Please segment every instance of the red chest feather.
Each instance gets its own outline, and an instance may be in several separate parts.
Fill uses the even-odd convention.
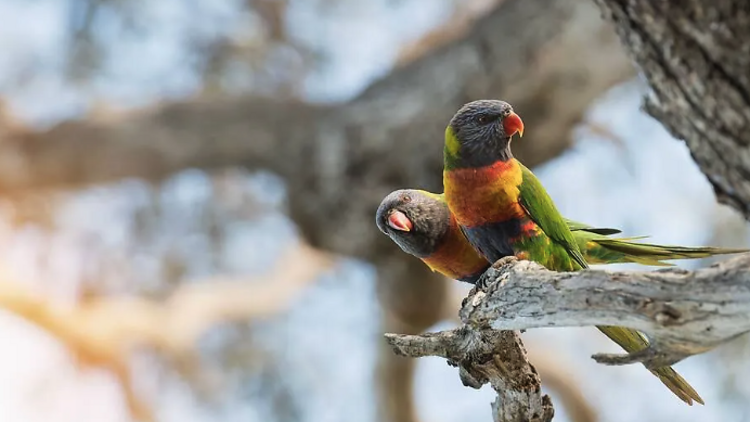
[[[521,168],[516,160],[512,159],[505,162],[499,161],[489,166],[477,168],[453,169],[444,172],[444,185],[446,201],[460,225],[469,227],[521,218],[525,217],[525,212],[518,203],[520,192],[518,188],[522,181],[522,175]]]

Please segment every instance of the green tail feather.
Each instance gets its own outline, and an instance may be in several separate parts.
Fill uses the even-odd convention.
[[[703,258],[716,255],[748,252],[748,249],[737,249],[710,247],[688,247],[642,243],[636,241],[648,236],[620,238],[610,238],[606,235],[621,233],[617,229],[596,228],[569,220],[566,220],[575,238],[588,263],[593,264],[634,263],[655,266],[669,266],[674,265],[663,261],[677,259],[690,259]],[[671,367],[665,367],[650,371],[659,378],[664,385],[686,404],[691,405],[695,402],[704,404],[703,400],[690,384]],[[598,326],[599,330],[629,353],[640,351],[648,346],[648,340],[638,332],[627,328],[610,326]]]
[[[703,400],[700,396],[687,381],[683,378],[671,367],[665,367],[650,371],[655,375],[679,398],[687,404],[691,405],[695,402],[704,404]],[[627,328],[610,326],[597,326],[599,330],[629,353],[633,353],[642,350],[648,346],[648,342],[639,332]]]
[[[672,266],[673,264],[662,261],[667,260],[704,258],[717,255],[749,252],[749,249],[708,247],[688,247],[642,243],[634,241],[645,237],[609,238],[586,229],[573,232],[580,249],[583,251],[588,263],[593,264],[633,263],[655,266]]]

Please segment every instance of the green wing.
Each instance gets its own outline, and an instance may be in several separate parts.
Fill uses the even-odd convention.
[[[564,247],[572,258],[583,268],[589,268],[565,220],[556,208],[551,198],[535,175],[523,165],[519,163],[522,170],[522,182],[519,187],[520,191],[519,202],[533,221],[541,228],[550,239]]]

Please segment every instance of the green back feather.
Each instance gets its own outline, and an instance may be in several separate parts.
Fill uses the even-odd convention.
[[[527,168],[519,162],[522,172],[522,182],[519,187],[520,191],[519,202],[529,216],[550,239],[564,248],[575,262],[582,268],[589,268],[572,233],[565,220],[559,212],[551,198],[535,175]]]

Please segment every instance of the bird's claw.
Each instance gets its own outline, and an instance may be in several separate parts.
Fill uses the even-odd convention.
[[[511,255],[510,256],[506,256],[499,259],[493,263],[492,268],[499,269],[505,266],[513,263],[518,261],[519,259],[518,257]]]
[[[490,277],[485,272],[477,281],[475,285],[475,288],[477,292],[486,292],[489,285],[489,281]]]
[[[475,284],[475,288],[479,291],[486,292],[491,283],[490,281],[494,279],[497,273],[489,270],[488,270],[479,278]],[[494,262],[491,267],[494,270],[498,270],[507,265],[514,263],[518,261],[518,257],[514,256],[507,256],[502,258],[501,258]]]

